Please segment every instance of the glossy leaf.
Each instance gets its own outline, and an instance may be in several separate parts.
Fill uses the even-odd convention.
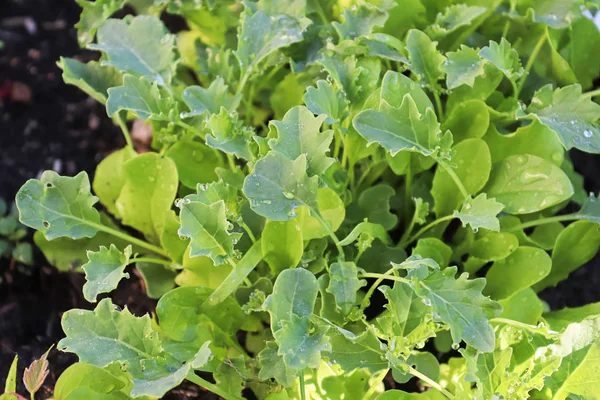
[[[112,87],[108,89],[108,98],[106,102],[107,114],[113,118],[119,111],[124,110],[132,112],[141,119],[146,120],[150,119],[162,121],[166,121],[170,120],[170,114],[175,106],[175,101],[167,95],[161,92],[156,81],[151,81],[143,77],[137,77],[127,74],[123,78],[123,86]]]
[[[92,186],[95,193],[98,197],[101,204],[106,207],[111,214],[118,216],[118,210],[116,206],[116,201],[120,194],[125,181],[124,172],[124,164],[137,155],[129,146],[112,153],[99,163],[95,172]]]
[[[497,215],[501,212],[504,207],[504,205],[496,201],[492,198],[488,199],[486,194],[483,193],[474,198],[468,197],[463,204],[462,208],[459,212],[455,210],[454,215],[460,219],[465,228],[468,224],[475,232],[480,228],[487,229],[493,231],[500,231],[500,224]]]
[[[458,51],[446,53],[447,60],[442,65],[441,69],[446,75],[446,82],[448,89],[453,89],[464,84],[473,87],[475,79],[484,74],[484,62],[480,57],[476,50],[463,45]]]
[[[334,88],[332,84],[324,80],[318,80],[316,83],[316,87],[308,87],[303,98],[307,108],[315,115],[326,115],[325,123],[332,124],[341,120],[345,116],[347,104],[343,94],[337,92]]]
[[[336,304],[341,310],[343,314],[348,314],[353,308],[357,298],[357,294],[360,288],[366,285],[366,281],[364,280],[358,279],[358,270],[355,264],[350,262],[338,262],[331,265],[329,271],[330,281],[327,290],[330,293],[335,297]]]
[[[108,89],[112,87],[123,85],[123,76],[115,67],[101,65],[100,63],[93,61],[86,63],[82,63],[75,59],[61,57],[58,66],[63,70],[62,77],[65,83],[76,86],[90,96],[104,105],[108,97]],[[90,2],[84,1],[90,4]]]
[[[262,246],[263,258],[269,265],[273,273],[277,274],[282,271],[287,269],[296,267],[300,261],[304,252],[304,246],[301,226],[297,218],[289,221],[267,221],[262,234]]]
[[[515,80],[523,75],[524,71],[519,58],[517,51],[512,48],[510,43],[504,38],[502,38],[499,45],[498,42],[490,41],[488,46],[483,47],[478,54],[498,68],[507,78],[514,81]]]
[[[128,279],[130,274],[123,272],[128,264],[132,251],[131,246],[129,246],[122,252],[113,245],[108,248],[101,246],[98,252],[87,251],[88,262],[82,266],[86,276],[86,282],[83,288],[83,293],[86,300],[90,302],[96,302],[97,296],[101,293],[108,293],[116,288],[118,284],[123,278]]]
[[[409,54],[409,58],[411,70],[418,76],[420,80],[435,90],[437,90],[439,80],[443,78],[444,74],[441,68],[446,59],[437,49],[437,42],[432,41],[426,34],[418,30],[412,29],[408,33],[406,40],[406,47]]]
[[[281,321],[281,328],[274,332],[274,336],[279,346],[278,354],[282,355],[285,364],[290,368],[295,369],[318,368],[321,358],[321,352],[331,351],[331,346],[328,338],[326,334],[328,330],[328,326],[318,325],[311,328],[309,319],[292,313],[289,320],[285,320]]]
[[[219,114],[221,106],[230,112],[235,111],[241,99],[240,94],[230,96],[229,89],[221,77],[217,77],[207,89],[199,86],[189,86],[184,90],[182,99],[191,111],[182,114],[182,118],[187,118],[206,114],[204,113],[215,114]]]

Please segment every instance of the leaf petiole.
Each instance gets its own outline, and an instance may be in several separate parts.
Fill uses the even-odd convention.
[[[450,165],[446,162],[442,160],[438,160],[438,164],[447,172],[455,183],[461,193],[463,197],[463,200],[469,196],[469,194],[464,185],[458,176]]]
[[[300,384],[301,400],[306,400],[305,384],[304,373],[302,370],[299,374]]]
[[[439,218],[420,229],[419,231],[405,241],[401,240],[398,246],[403,248],[410,243],[411,243],[417,239],[430,229],[441,223],[454,219],[456,217],[453,215],[449,215]]]
[[[111,228],[107,226],[89,221],[85,221],[81,220],[86,224],[97,229],[98,230],[122,239],[142,248],[144,248],[154,253],[158,254],[167,258],[169,258],[168,254],[161,248],[136,238],[118,230]]]
[[[490,319],[490,323],[495,324],[504,324],[513,326],[522,329],[530,331],[535,333],[545,335],[543,336],[549,337],[545,333],[541,331],[543,328],[539,326],[531,325],[527,324],[517,321],[509,319],[503,318],[494,318]],[[550,336],[554,336],[560,333],[549,329],[546,330]]]
[[[130,132],[126,124],[126,123],[118,112],[116,116],[114,119],[122,131],[123,134],[127,144],[127,146],[133,150],[135,150],[132,141]]]
[[[317,211],[312,208],[313,207],[308,206],[311,214],[315,219],[317,219],[322,226],[327,232],[330,237],[333,241],[338,251],[340,261],[345,261],[345,254],[339,239],[333,231],[328,223],[322,217]]]
[[[407,372],[418,378],[432,387],[436,389],[446,396],[449,399],[454,399],[454,395],[445,389],[438,383],[434,381],[430,378],[415,369],[410,366],[407,365]]]
[[[535,226],[547,224],[555,222],[570,221],[574,220],[585,219],[585,218],[578,214],[565,214],[567,215],[562,215],[551,217],[543,218],[522,223],[514,226],[506,230],[506,232],[514,232]]]
[[[139,258],[131,259],[128,264],[129,265],[140,262],[147,263],[158,264],[167,266],[171,266],[173,263],[172,261],[148,257],[141,257]]]
[[[224,391],[216,385],[210,382],[205,380],[194,373],[194,371],[191,371],[187,374],[186,379],[212,392],[226,400],[243,400],[240,397],[233,395]]]

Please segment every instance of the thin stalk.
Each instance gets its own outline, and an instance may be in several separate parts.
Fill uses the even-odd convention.
[[[454,215],[447,215],[449,216],[442,217],[430,223],[422,228],[415,234],[407,240],[404,242],[400,241],[399,247],[404,247],[418,238],[423,234],[435,226],[443,222],[448,221],[454,218]]]
[[[371,278],[378,278],[371,286],[368,291],[365,295],[361,303],[359,311],[363,311],[369,305],[370,298],[376,289],[385,279],[396,280],[404,283],[408,283],[409,281],[403,278],[397,277],[392,275],[399,267],[392,267],[387,271],[383,274],[373,273],[368,273],[362,274],[358,277]]]
[[[386,280],[390,280],[399,282],[404,283],[409,283],[411,282],[407,279],[400,277],[378,273],[364,273],[357,276],[360,278],[377,278],[382,280],[380,281]]]
[[[205,380],[194,373],[194,371],[191,371],[187,374],[186,379],[212,392],[226,400],[243,400],[242,398],[224,391],[216,385],[210,382]]]
[[[595,89],[597,90],[590,91],[582,94],[582,97],[585,97],[592,98],[600,95],[600,89]]]
[[[377,376],[376,374],[374,381],[371,383],[370,381],[370,387],[363,397],[363,400],[370,400],[373,395],[374,395],[379,383],[380,383],[384,380],[387,375],[389,371],[389,369],[388,369],[381,371]]]
[[[444,112],[441,100],[438,92],[436,91],[438,90],[432,90],[433,94],[436,105],[437,111],[438,109],[439,121],[442,122],[444,121]]]
[[[526,324],[521,322],[509,319],[501,318],[494,318],[490,320],[490,323],[495,324],[505,324],[517,327],[523,329],[528,330],[535,333],[539,333],[540,327],[533,325]],[[560,332],[558,332],[548,329],[548,333],[551,335],[556,335]]]
[[[547,30],[544,30],[544,32],[536,44],[531,54],[525,67],[525,72],[523,76],[518,85],[518,94],[521,91],[532,67],[542,47],[545,43],[548,38]]]
[[[304,373],[302,370],[299,375],[300,381],[301,400],[306,400],[305,384]]]
[[[404,200],[404,215],[406,222],[411,218],[410,207],[411,202],[412,176],[411,164],[409,160],[405,181]],[[411,221],[411,227],[413,224]],[[414,221],[414,218],[411,220]]]
[[[114,236],[122,239],[140,247],[146,249],[155,253],[163,256],[169,258],[168,254],[161,248],[131,236],[125,233],[101,224],[94,223],[89,221],[81,220],[84,223],[99,230]]]
[[[133,150],[135,150],[132,141],[130,132],[125,122],[119,113],[118,112],[115,118],[115,119],[123,134],[127,144],[127,146]]]
[[[319,222],[327,232],[330,237],[333,241],[338,251],[340,261],[345,261],[345,255],[339,239],[333,231],[328,223],[322,217],[318,212],[311,207],[309,207],[310,212],[313,217],[319,221]]]
[[[167,266],[171,266],[173,263],[172,261],[154,258],[148,257],[139,257],[141,258],[137,258],[130,260],[129,264],[141,262],[147,263],[158,264]]]
[[[256,237],[248,226],[244,221],[241,221],[237,224],[241,227],[242,227],[249,237],[251,239],[252,243],[255,243],[256,241]]]
[[[315,10],[321,21],[324,25],[328,25],[330,23],[329,22],[320,3],[320,1],[317,1],[313,4],[316,4],[316,8]]]
[[[454,395],[444,388],[438,383],[434,381],[430,378],[413,368],[409,366],[408,367],[408,372],[414,376],[425,382],[442,393],[443,394],[449,399],[454,399]]]
[[[462,195],[463,196],[463,200],[469,196],[469,194],[466,189],[464,185],[460,179],[450,165],[449,165],[445,162],[441,161],[437,163],[444,168],[444,169],[450,176],[455,183]]]
[[[416,223],[417,216],[418,210],[416,206],[411,219],[411,220],[408,226],[404,232],[399,242],[399,246],[405,243],[410,243],[405,241],[409,238],[413,230]]]
[[[198,130],[192,126],[182,121],[175,121],[174,124],[181,127],[181,128],[185,129],[201,138],[202,139],[204,140],[204,138],[199,135],[198,134]]]
[[[236,169],[235,161],[232,155],[231,154],[227,154],[227,158],[229,166],[232,171],[235,171]]]
[[[568,214],[566,215],[562,215],[534,220],[522,223],[511,228],[505,231],[508,232],[513,232],[535,226],[542,225],[555,222],[569,221],[581,219],[585,219],[578,214]]]

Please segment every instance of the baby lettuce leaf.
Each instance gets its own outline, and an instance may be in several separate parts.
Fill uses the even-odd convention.
[[[129,279],[129,274],[123,272],[128,264],[133,249],[129,246],[122,252],[117,249],[113,244],[109,248],[101,246],[97,252],[87,251],[88,262],[82,266],[86,277],[86,282],[83,288],[83,294],[87,301],[91,302],[95,302],[99,293],[108,293],[116,288],[121,279]]]

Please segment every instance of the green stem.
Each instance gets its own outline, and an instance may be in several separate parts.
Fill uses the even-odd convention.
[[[490,319],[490,323],[495,324],[505,324],[517,327],[521,329],[528,330],[535,333],[540,333],[540,327],[533,325],[526,324],[521,322],[509,319],[501,318],[494,318]],[[548,333],[551,335],[556,335],[560,332],[558,332],[548,329]]]
[[[190,371],[186,377],[186,379],[212,392],[226,400],[243,400],[242,398],[224,391],[216,385],[210,382],[205,380],[194,373],[194,371]]]
[[[304,373],[302,370],[299,375],[300,380],[300,384],[301,400],[306,400],[305,384]]]
[[[597,90],[590,91],[582,94],[582,97],[585,97],[592,98],[600,95],[600,89],[595,89]]]
[[[131,137],[130,132],[126,124],[126,123],[118,112],[115,118],[115,119],[123,134],[127,144],[127,146],[133,150],[135,150],[132,141]]]
[[[400,241],[399,247],[404,247],[418,238],[427,231],[434,227],[435,226],[443,222],[448,221],[454,218],[454,215],[447,215],[449,216],[442,217],[430,223],[422,228],[414,235],[404,242]]]
[[[182,121],[175,121],[174,124],[194,134],[204,140],[205,139],[198,134],[198,130],[192,126]]]
[[[412,203],[411,199],[412,181],[412,176],[411,163],[409,159],[408,168],[406,175],[405,181],[404,200],[404,217],[407,222],[411,217],[410,208],[410,204]],[[414,221],[414,218],[411,219]],[[412,226],[412,221],[411,224]]]
[[[168,254],[161,248],[153,245],[144,241],[131,236],[125,233],[101,224],[96,223],[89,221],[85,221],[81,220],[86,224],[99,230],[111,235],[122,239],[142,248],[146,249],[155,253],[163,256],[169,258]]]
[[[370,298],[376,289],[385,279],[396,280],[405,283],[409,283],[409,281],[403,278],[397,277],[392,275],[397,269],[402,268],[399,266],[394,266],[387,271],[383,274],[373,273],[368,273],[362,274],[358,277],[373,278],[378,278],[369,289],[362,301],[360,307],[360,312],[364,311],[369,304]]]
[[[442,122],[444,121],[444,112],[439,94],[437,91],[438,90],[433,90],[433,94],[436,105],[437,111],[438,109],[439,121]]]
[[[545,28],[544,32],[536,44],[531,54],[525,67],[525,72],[522,79],[520,81],[518,87],[518,94],[521,91],[532,67],[542,47],[548,38],[547,28]]]
[[[454,399],[454,395],[442,387],[441,385],[425,375],[413,368],[409,366],[408,367],[408,372],[414,376],[425,382],[442,393],[443,394],[449,399]]]
[[[570,221],[574,220],[585,219],[578,214],[566,214],[568,215],[563,215],[551,217],[543,218],[522,223],[518,225],[512,227],[506,230],[506,232],[514,232],[528,228],[536,226],[555,222]]]
[[[370,387],[363,397],[363,400],[370,400],[375,393],[380,383],[384,380],[387,375],[390,369],[386,369],[379,372],[379,374],[375,376],[373,382],[370,382]]]
[[[451,166],[449,165],[444,161],[439,161],[438,164],[444,168],[444,169],[450,176],[455,183],[461,193],[463,197],[462,201],[463,200],[466,199],[469,195],[464,185]]]
[[[263,254],[262,253],[261,241],[259,238],[246,253],[242,259],[238,262],[230,273],[221,284],[209,297],[202,305],[201,308],[203,308],[207,305],[212,306],[219,304],[223,301],[235,291],[237,287],[241,285],[250,273],[251,273],[262,258]]]
[[[329,22],[320,3],[320,1],[316,1],[315,3],[317,7],[316,7],[315,11],[316,11],[321,21],[324,25],[329,25]]]
[[[241,221],[237,224],[241,227],[242,227],[249,237],[254,244],[256,241],[256,237],[248,226],[244,221]]]
[[[401,277],[397,277],[397,276],[378,273],[364,273],[357,276],[360,278],[377,278],[382,280],[380,281],[386,280],[390,280],[405,283],[409,283],[411,282],[407,279]]]
[[[236,166],[235,161],[232,155],[231,154],[227,154],[227,158],[229,166],[232,171],[234,171],[236,170]]]
[[[251,68],[249,68],[244,74],[240,80],[236,91],[236,94],[240,94],[243,90],[246,83],[249,77],[251,72]]]
[[[137,258],[130,260],[129,264],[141,262],[146,263],[158,264],[167,266],[171,266],[173,263],[172,261],[154,258],[148,257],[139,257],[141,258]]]
[[[340,261],[345,261],[345,254],[339,239],[333,231],[330,226],[316,210],[309,206],[309,209],[312,216],[319,221],[322,226],[327,232],[330,237],[333,241],[338,251]]]

